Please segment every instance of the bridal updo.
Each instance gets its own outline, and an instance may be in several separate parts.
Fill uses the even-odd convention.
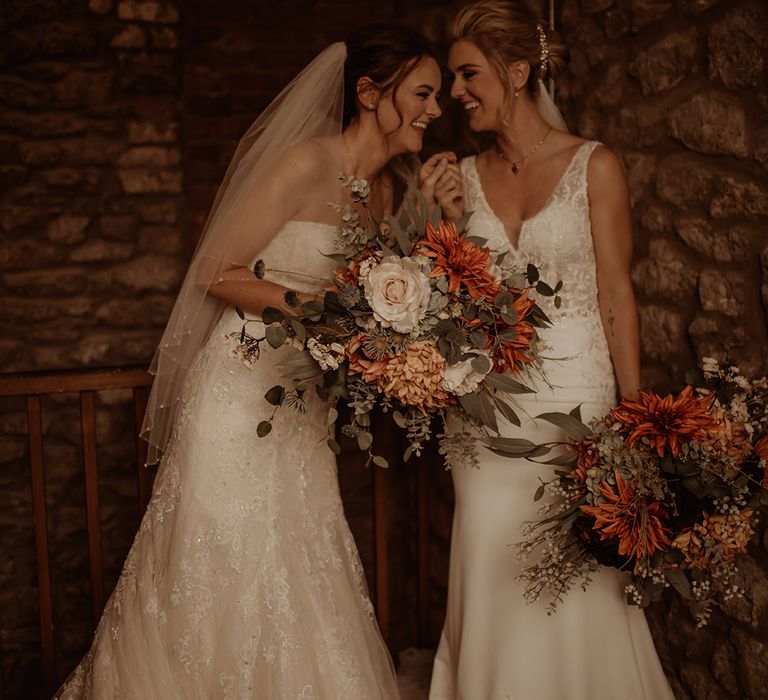
[[[509,91],[508,65],[519,60],[527,61],[531,68],[527,84],[528,91],[532,94],[538,93],[538,81],[558,77],[565,72],[569,58],[569,51],[558,33],[537,17],[524,0],[480,0],[463,8],[454,19],[451,28],[451,41],[463,39],[471,41],[484,53],[504,84],[505,90]]]
[[[403,80],[423,58],[428,57],[437,60],[435,50],[429,41],[417,31],[404,26],[392,24],[379,24],[363,27],[355,31],[346,39],[347,55],[344,70],[344,103],[343,124],[344,128],[358,115],[357,100],[357,84],[360,78],[367,77],[374,81],[382,91],[393,90],[393,99],[395,99],[398,87]]]

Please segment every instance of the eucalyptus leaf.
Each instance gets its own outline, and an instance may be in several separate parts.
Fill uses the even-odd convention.
[[[670,568],[665,570],[665,575],[668,581],[683,598],[687,600],[695,600],[691,588],[690,583],[686,575],[681,569]]]
[[[409,446],[404,452],[403,456],[403,460],[404,462],[408,462],[412,456],[414,451],[412,446]]]
[[[467,236],[463,239],[466,241],[474,244],[480,247],[484,247],[488,244],[488,239],[480,236],[471,235],[473,236]]]
[[[582,404],[579,404],[573,408],[568,414],[577,420],[578,420],[582,422],[581,409]]]
[[[373,437],[371,433],[363,431],[360,431],[357,435],[357,439],[358,445],[360,450],[368,450],[371,446],[373,441]]]
[[[330,450],[337,456],[341,454],[341,448],[337,441],[331,438],[329,438],[326,443]]]
[[[276,349],[281,348],[288,336],[288,332],[285,327],[278,325],[271,325],[266,328],[265,333],[266,339],[270,346]]]
[[[392,415],[395,422],[401,429],[406,429],[408,424],[405,416],[399,411],[395,410]]]
[[[506,456],[517,457],[525,457],[538,446],[531,441],[520,438],[487,437],[482,439],[482,442],[490,449],[495,452]]]
[[[508,422],[519,427],[522,423],[516,413],[510,405],[498,397],[494,397],[494,402],[497,408]]]
[[[378,455],[373,457],[373,463],[377,466],[385,469],[389,468],[389,462],[383,457]]]
[[[430,222],[432,226],[436,229],[438,229],[442,220],[442,209],[438,204],[433,210],[430,217]]]
[[[488,385],[505,393],[518,394],[535,393],[533,390],[508,376],[500,373],[491,372],[485,377],[484,382]]]
[[[582,440],[590,435],[590,429],[579,420],[568,414],[557,412],[548,412],[536,416],[536,419],[542,419],[558,427],[571,437],[577,440]]]
[[[545,491],[546,485],[545,483],[541,483],[539,487],[537,489],[534,495],[534,502],[538,502],[543,496]]]
[[[476,356],[471,363],[473,370],[479,374],[485,375],[490,371],[491,367],[491,363],[487,356],[481,354]]]
[[[277,385],[272,387],[265,393],[264,397],[268,403],[274,406],[278,406],[281,405],[285,397],[285,388],[281,385]]]
[[[297,319],[290,319],[290,324],[298,341],[303,345],[306,341],[307,336],[307,332],[305,327],[301,321]]]
[[[272,424],[268,421],[261,421],[257,426],[257,437],[264,437],[270,433],[272,429]]]
[[[536,291],[543,296],[553,296],[555,293],[553,289],[547,284],[543,281],[538,281],[536,285]]]
[[[326,425],[329,426],[334,423],[335,423],[338,418],[338,412],[335,407],[331,407],[328,412],[326,419]]]
[[[261,317],[264,324],[267,325],[280,322],[284,320],[285,316],[282,311],[273,307],[265,307],[262,312]]]
[[[487,336],[485,332],[479,330],[475,330],[470,334],[469,339],[473,346],[479,349],[483,349],[487,346],[488,340]]]
[[[540,276],[538,268],[530,262],[527,266],[526,277],[530,284],[534,284],[538,281]]]
[[[242,308],[236,305],[235,309],[236,313],[241,320],[245,320],[245,316],[244,312]]]

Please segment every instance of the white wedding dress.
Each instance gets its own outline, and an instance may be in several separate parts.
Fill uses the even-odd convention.
[[[533,500],[540,476],[546,476],[548,468],[482,451],[479,469],[453,469],[456,499],[451,552],[447,616],[433,671],[430,700],[667,700],[673,698],[659,661],[642,610],[625,604],[622,576],[613,570],[601,569],[587,591],[573,589],[554,615],[547,616],[545,601],[526,605],[521,584],[514,579],[523,567],[511,545],[521,540],[521,522],[536,518],[537,505]],[[545,361],[544,370],[551,387],[536,381],[537,393],[515,397],[529,417],[551,411],[568,411],[581,403],[583,419],[605,413],[616,401],[615,379],[597,303],[596,269],[590,225],[586,173],[590,155],[598,144],[591,142],[581,145],[542,210],[522,225],[518,248],[508,251],[524,270],[529,261],[538,266],[544,279],[552,284],[562,279],[562,308],[557,311],[548,299],[540,300],[554,325],[541,333],[547,357],[568,359]],[[486,201],[473,157],[462,161],[467,210],[473,210],[470,233],[488,239],[490,247],[500,250],[510,248],[505,229]],[[503,422],[502,435],[540,442],[565,438],[554,426],[522,417],[522,428]]]
[[[243,322],[228,307],[187,375],[171,441],[161,463],[150,502],[116,588],[106,606],[88,654],[56,696],[61,699],[126,700],[260,699],[269,700],[378,700],[398,697],[393,666],[376,624],[357,550],[345,519],[339,493],[335,458],[325,443],[327,409],[311,389],[305,393],[309,411],[304,415],[285,407],[278,411],[271,434],[259,439],[255,426],[273,412],[263,394],[280,380],[276,360],[287,350],[266,348],[251,370],[228,353],[233,344],[226,336],[240,331]],[[335,227],[325,224],[290,221],[260,255],[268,266],[329,278],[334,262],[319,253],[333,251]],[[294,276],[270,275],[270,279],[302,292],[318,288]],[[250,324],[252,335],[263,333],[262,324]]]

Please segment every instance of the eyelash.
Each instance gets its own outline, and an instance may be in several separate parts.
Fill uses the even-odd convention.
[[[466,81],[470,80],[477,74],[474,72],[470,71],[466,71],[462,73],[462,78]]]

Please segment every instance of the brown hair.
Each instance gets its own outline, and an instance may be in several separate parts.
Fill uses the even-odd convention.
[[[538,18],[524,0],[479,0],[462,9],[454,19],[451,28],[451,41],[463,39],[471,41],[482,51],[496,71],[508,96],[510,91],[508,68],[511,63],[522,60],[527,61],[531,68],[527,86],[531,94],[537,94],[539,80],[544,80],[548,76],[555,78],[563,74],[569,59],[569,52],[558,33],[550,28]],[[544,45],[547,49],[546,58],[542,61]]]
[[[378,24],[363,27],[355,31],[346,39],[347,55],[344,71],[344,105],[343,124],[345,128],[357,115],[357,81],[363,77],[370,77],[382,91],[392,88],[395,97],[399,86],[403,80],[424,57],[431,57],[437,61],[435,50],[428,40],[420,33],[408,27],[394,24]]]

